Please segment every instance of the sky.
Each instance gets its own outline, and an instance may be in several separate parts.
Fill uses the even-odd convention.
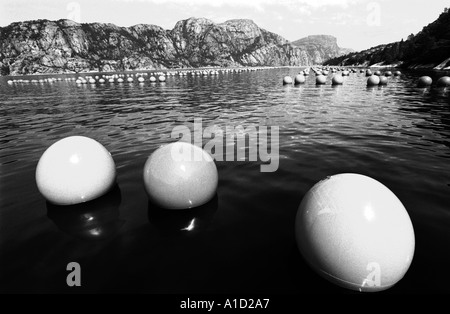
[[[13,22],[40,19],[56,20],[61,19],[69,19],[82,23],[98,22],[115,24],[119,26],[130,26],[141,23],[158,25],[166,29],[172,29],[177,21],[193,17],[203,17],[219,23],[232,19],[251,19],[260,27],[278,34],[291,41],[311,35],[324,34],[336,36],[339,47],[350,48],[358,51],[378,45],[406,39],[409,34],[415,34],[428,24],[436,20],[445,7],[450,7],[449,0],[376,0],[208,0],[57,0],[0,0],[0,27],[6,26]]]

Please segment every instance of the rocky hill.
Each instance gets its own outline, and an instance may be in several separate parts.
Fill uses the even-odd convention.
[[[5,75],[15,75],[39,73],[60,73],[94,71],[115,71],[141,69],[155,69],[212,66],[273,66],[288,65],[292,66],[317,64],[323,62],[332,52],[315,44],[293,45],[282,37],[259,27],[252,20],[231,20],[218,24],[203,18],[191,18],[177,22],[173,30],[166,30],[158,26],[141,24],[130,27],[120,27],[113,24],[95,23],[81,24],[68,20],[51,21],[47,20],[38,20],[13,23],[0,29],[0,74]]]
[[[341,56],[349,53],[353,51],[352,49],[344,48],[340,48],[337,43],[337,39],[335,37],[328,35],[312,35],[292,42],[293,46],[304,48],[312,58],[314,64],[321,64],[329,59]]]
[[[366,66],[373,65],[400,65],[404,67],[413,68],[424,67],[422,68],[450,69],[450,13],[449,9],[445,9],[435,21],[426,26],[416,35],[412,34],[405,40],[378,46],[365,50],[330,59],[324,62],[329,65],[362,65]]]

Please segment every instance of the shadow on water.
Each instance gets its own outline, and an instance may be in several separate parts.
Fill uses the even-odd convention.
[[[118,233],[124,222],[120,217],[119,207],[121,203],[121,192],[119,186],[116,184],[111,191],[99,198],[85,203],[67,206],[61,206],[52,204],[48,202],[46,203],[47,209],[47,215],[55,224],[60,230],[69,235],[78,238],[93,240],[97,240],[106,239],[111,237]]]
[[[150,199],[148,202],[148,217],[149,221],[162,235],[169,236],[181,236],[189,234],[195,234],[208,228],[218,208],[218,198],[217,193],[210,201],[205,204],[198,207],[188,209],[174,210],[165,209],[157,206]]]

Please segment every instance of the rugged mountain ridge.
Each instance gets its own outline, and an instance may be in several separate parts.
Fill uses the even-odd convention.
[[[289,66],[310,65],[321,62],[330,55],[322,56],[323,51],[315,51],[309,46],[293,45],[282,37],[259,27],[252,20],[231,20],[218,24],[203,18],[190,18],[177,22],[173,30],[167,30],[155,25],[140,24],[129,27],[120,27],[113,24],[97,23],[81,24],[68,20],[51,21],[47,20],[28,21],[13,23],[0,29],[0,71],[2,75],[17,75],[39,73],[62,73],[75,72],[178,68],[212,66]]]

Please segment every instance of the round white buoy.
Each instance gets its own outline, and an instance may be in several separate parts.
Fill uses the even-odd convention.
[[[322,75],[318,75],[316,78],[316,85],[322,85],[326,83],[326,76]]]
[[[142,77],[140,77],[139,76],[138,81],[142,83],[143,82],[146,80]]]
[[[218,174],[216,166],[211,156],[201,148],[190,143],[176,142],[161,147],[151,154],[147,160],[144,167],[143,176],[145,188],[151,200],[160,207],[168,209],[182,209],[196,207],[204,204],[213,198],[216,192],[218,181]]]
[[[431,77],[427,76],[423,76],[419,78],[418,83],[418,87],[426,87],[431,85],[432,84],[432,80]]]
[[[289,76],[285,76],[283,79],[283,85],[290,84],[292,84],[292,78]]]
[[[438,87],[446,87],[450,86],[450,77],[448,76],[442,76],[444,77],[439,78],[436,84],[437,84]]]
[[[294,81],[295,85],[301,84],[305,83],[306,80],[304,75],[303,74],[299,74],[295,76]]]
[[[372,75],[368,78],[367,82],[367,86],[372,86],[379,85],[380,81],[380,77],[376,75]]]
[[[49,147],[43,154],[39,160],[36,170],[36,180],[37,186],[40,192],[49,202],[59,205],[71,205],[86,202],[94,199],[104,194],[112,187],[115,182],[116,176],[116,170],[114,161],[111,155],[105,147],[96,141],[90,138],[82,136],[71,136],[60,140]]]
[[[390,288],[403,278],[409,268],[413,258],[415,249],[415,238],[413,226],[406,210],[400,200],[385,186],[376,180],[366,176],[358,174],[345,173],[332,176],[320,181],[309,190],[302,200],[297,213],[295,224],[295,234],[298,247],[302,255],[311,267],[320,275],[331,282],[343,287],[353,290],[367,292],[381,291]]]
[[[334,75],[332,79],[332,85],[342,85],[344,80],[342,76],[340,75]]]
[[[164,75],[160,75],[158,78],[158,81],[161,82],[165,82],[166,81],[166,77]]]
[[[379,85],[387,85],[388,81],[387,77],[385,76],[380,76],[379,79]]]

